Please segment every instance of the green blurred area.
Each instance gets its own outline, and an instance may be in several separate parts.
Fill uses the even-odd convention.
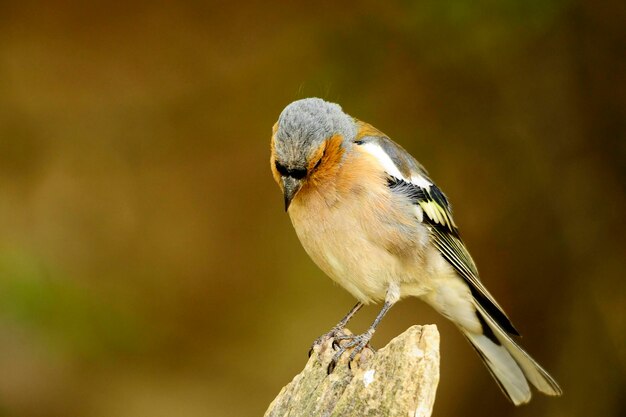
[[[419,158],[453,203],[457,222],[486,283],[525,336],[521,343],[557,378],[566,394],[558,400],[537,395],[529,405],[516,409],[506,401],[470,347],[449,323],[416,300],[405,300],[390,312],[373,341],[379,347],[412,324],[436,322],[442,334],[442,374],[434,416],[617,416],[626,414],[625,288],[625,229],[626,9],[621,1],[455,1],[441,2],[175,2],[0,2],[0,416],[216,416],[258,416],[305,362],[310,342],[333,325],[354,302],[313,265],[297,241],[268,168],[270,130],[282,108],[295,99],[316,95],[341,104],[347,112],[381,129]],[[369,306],[350,327],[357,332],[365,328],[378,309]]]

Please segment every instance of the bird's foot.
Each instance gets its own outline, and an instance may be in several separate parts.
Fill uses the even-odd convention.
[[[335,336],[333,342],[333,347],[338,348],[328,365],[327,372],[329,374],[333,372],[342,355],[348,350],[351,349],[351,350],[348,360],[348,366],[351,370],[351,364],[358,354],[362,352],[365,347],[367,347],[373,335],[373,330],[370,330],[360,335],[344,334]]]
[[[316,348],[323,345],[327,340],[331,339],[333,340],[332,345],[334,349],[338,343],[338,339],[346,335],[345,330],[339,327],[333,327],[330,331],[318,337],[312,344],[308,353],[309,358]]]

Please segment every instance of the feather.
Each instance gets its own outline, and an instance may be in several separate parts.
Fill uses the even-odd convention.
[[[519,335],[519,333],[505,313],[480,280],[476,266],[460,237],[459,232],[454,222],[448,200],[435,184],[431,183],[427,188],[393,177],[389,175],[388,184],[392,191],[404,194],[415,204],[419,205],[424,213],[423,222],[429,226],[432,242],[446,260],[469,285],[472,295],[479,304],[485,308],[501,327],[511,334]]]

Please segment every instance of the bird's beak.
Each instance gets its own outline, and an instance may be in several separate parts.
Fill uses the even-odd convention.
[[[285,207],[285,211],[287,211],[289,207],[292,200],[297,193],[300,189],[302,185],[302,180],[297,179],[287,176],[283,176],[282,179]]]

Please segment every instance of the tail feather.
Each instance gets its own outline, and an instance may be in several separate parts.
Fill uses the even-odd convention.
[[[531,398],[531,391],[527,381],[522,371],[515,360],[504,345],[499,345],[483,334],[478,334],[469,332],[462,329],[463,333],[483,360],[485,364],[507,398],[516,405],[527,403]]]
[[[499,315],[493,315],[491,308],[485,307],[481,301],[472,296],[466,284],[455,276],[450,277],[444,275],[438,287],[432,292],[425,295],[423,299],[436,309],[440,313],[454,322],[475,349],[506,396],[516,405],[527,403],[531,398],[532,394],[530,385],[535,386],[539,391],[548,395],[561,395],[562,391],[554,379],[513,340],[508,332],[511,326],[502,321],[503,312]]]
[[[478,306],[479,314],[481,314],[497,338],[506,349],[515,361],[527,379],[533,385],[541,392],[548,395],[555,396],[561,395],[562,391],[556,381],[505,332],[499,327],[496,323],[485,311],[482,307]]]

